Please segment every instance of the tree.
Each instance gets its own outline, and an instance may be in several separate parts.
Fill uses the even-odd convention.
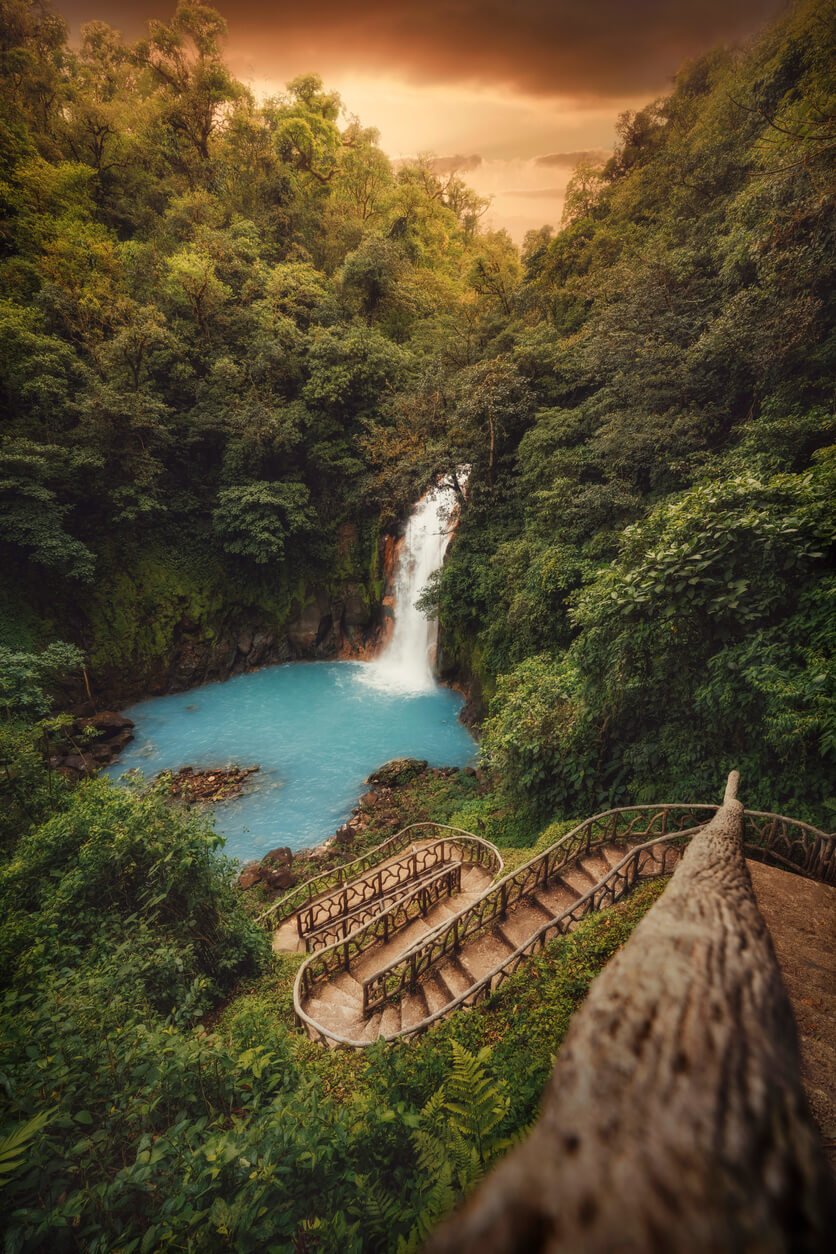
[[[296,482],[269,482],[261,481],[223,489],[218,493],[218,502],[212,516],[214,529],[220,537],[226,552],[248,558],[260,565],[285,560],[287,538],[309,529],[313,522],[309,493],[304,484]]]
[[[215,9],[192,0],[179,0],[171,24],[152,21],[149,25],[149,37],[136,45],[132,52],[137,64],[147,70],[157,85],[162,103],[162,124],[173,136],[181,167],[192,182],[195,177],[194,158],[205,164],[210,159],[210,143],[221,123],[228,105],[240,98],[243,89],[230,75],[221,58],[221,41],[226,32],[226,22]]]

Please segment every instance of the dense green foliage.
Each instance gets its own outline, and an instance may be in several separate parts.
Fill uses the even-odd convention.
[[[349,583],[363,605],[381,597],[378,535],[432,479],[469,466],[457,542],[423,602],[441,611],[446,659],[490,703],[483,744],[492,792],[463,774],[405,788],[400,818],[448,820],[502,843],[509,867],[557,837],[567,819],[621,800],[711,800],[727,768],[741,768],[747,804],[829,821],[834,759],[834,421],[832,413],[833,5],[803,0],[750,50],[713,53],[680,71],[670,97],[622,119],[614,158],[576,173],[561,230],[531,233],[520,255],[506,235],[479,228],[484,205],[457,176],[440,178],[427,160],[393,166],[366,130],[312,74],[261,103],[226,70],[219,14],[190,0],[131,47],[101,22],[88,25],[76,50],[43,0],[0,0],[0,565],[0,1185],[8,1250],[411,1249],[533,1117],[554,1052],[590,982],[659,891],[653,885],[532,961],[485,1007],[452,1018],[419,1042],[343,1055],[322,1051],[293,1030],[290,992],[296,961],[275,958],[247,915],[210,826],[171,808],[160,792],[118,791],[98,780],[70,786],[48,763],[69,719],[51,712],[84,679],[140,683],[167,666],[180,639],[214,640],[229,617],[281,626],[314,589]]]
[[[93,677],[164,672],[176,642],[196,630],[210,644],[231,605],[240,618],[280,625],[311,589],[351,577],[366,605],[377,598],[376,535],[434,475],[469,464],[469,499],[453,556],[424,600],[441,608],[448,658],[493,698],[484,751],[518,805],[573,814],[627,797],[708,797],[732,763],[744,769],[749,803],[797,811],[825,824],[833,756],[833,586],[824,575],[833,540],[832,291],[832,5],[804,0],[748,51],[715,51],[681,70],[671,96],[621,120],[617,152],[603,168],[580,168],[570,189],[562,231],[532,232],[520,256],[505,235],[480,230],[482,203],[457,176],[441,179],[426,161],[392,167],[375,140],[312,75],[294,81],[282,97],[260,103],[228,74],[222,55],[223,21],[210,9],[189,2],[132,47],[99,22],[86,27],[79,51],[68,50],[62,23],[30,0],[3,0],[2,184],[7,213],[0,254],[2,375],[6,428],[0,484],[0,553],[24,593],[0,624],[9,647],[48,645],[56,636],[85,645]],[[357,525],[358,549],[347,561],[339,531]]]
[[[208,639],[228,610],[242,625],[259,618],[280,629],[295,597],[347,575],[372,587],[379,517],[393,520],[441,465],[405,464],[396,493],[373,490],[378,467],[368,444],[402,390],[435,373],[452,328],[467,321],[478,349],[500,300],[477,276],[485,251],[512,271],[519,264],[509,239],[475,232],[483,203],[456,176],[439,180],[426,162],[393,169],[375,139],[312,74],[292,82],[282,96],[259,104],[223,65],[224,20],[201,3],[181,3],[170,23],[152,22],[148,39],[130,46],[102,22],[85,26],[79,49],[68,48],[64,24],[39,0],[2,0],[0,56],[0,383],[5,425],[0,470],[0,559],[17,586],[0,621],[0,635],[16,645],[27,606],[31,612],[24,643],[37,647],[60,633],[88,649],[92,677],[113,685],[129,667],[140,681],[167,662],[178,638],[198,625]],[[340,572],[340,528],[348,523],[360,530],[352,569]]]
[[[247,918],[206,823],[173,811],[158,793],[140,795],[95,780],[63,793],[28,831],[0,872],[0,1178],[8,1250],[149,1249],[170,1245],[191,1250],[289,1248],[343,1251],[412,1249],[532,1119],[556,1048],[591,981],[659,893],[660,884],[649,884],[621,906],[586,922],[571,939],[556,943],[511,980],[487,1007],[455,1017],[418,1042],[351,1054],[326,1052],[293,1029],[291,990],[298,959],[268,957],[267,939]],[[466,779],[431,792],[426,803],[444,819],[469,792]],[[227,1004],[210,1028],[206,1015],[221,997]]]
[[[619,149],[603,169],[579,171],[570,193],[562,231],[531,234],[524,250],[524,273],[514,286],[497,362],[512,362],[535,398],[526,418],[501,423],[492,467],[475,463],[470,501],[452,557],[427,601],[440,606],[449,649],[493,697],[483,745],[518,805],[585,813],[621,799],[708,799],[732,765],[742,769],[747,803],[832,823],[836,696],[834,584],[828,574],[836,532],[833,410],[833,153],[827,119],[833,114],[834,7],[814,2],[801,4],[745,53],[715,52],[681,70],[671,96],[621,120]]]

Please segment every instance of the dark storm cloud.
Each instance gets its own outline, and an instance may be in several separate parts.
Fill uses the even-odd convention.
[[[422,82],[460,82],[502,85],[533,94],[609,97],[650,93],[663,88],[678,63],[718,42],[743,39],[783,6],[780,0],[401,0],[308,0],[219,0],[217,6],[229,20],[231,53],[251,60],[257,74],[276,66],[281,74],[305,68],[388,72]],[[170,16],[175,0],[56,0],[58,7],[73,24],[101,17],[133,37],[140,32],[146,18]]]

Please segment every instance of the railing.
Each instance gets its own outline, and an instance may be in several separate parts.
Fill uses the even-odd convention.
[[[546,922],[512,953],[460,995],[420,1022],[385,1039],[416,1037],[457,1009],[473,1006],[486,999],[532,954],[543,948],[549,939],[568,932],[578,922],[590,914],[614,904],[628,894],[637,882],[669,875],[680,853],[679,847],[702,827],[698,827],[657,837],[634,848],[595,885],[552,920]],[[344,1037],[315,1023],[297,1003],[296,1018],[319,1042],[332,1046],[357,1049],[365,1047],[366,1043]]]
[[[297,915],[297,930],[301,939],[336,920],[344,918],[366,903],[380,901],[400,885],[417,879],[431,869],[450,861],[453,855],[458,854],[467,862],[484,865],[488,859],[488,847],[478,845],[471,848],[469,842],[446,837],[412,851],[407,857],[381,866],[374,876],[353,881],[337,893],[321,897]]]
[[[321,873],[299,885],[256,917],[256,921],[272,928],[276,927],[305,906],[331,889],[339,887],[401,851],[415,839],[418,832],[427,829],[451,831],[475,839],[470,833],[448,825],[426,821],[410,824],[371,850],[350,862]]]
[[[488,997],[533,953],[542,948],[550,938],[567,933],[579,920],[624,898],[637,881],[669,874],[682,846],[719,808],[715,805],[677,805],[627,807],[597,815],[576,827],[549,849],[494,885],[478,902],[438,928],[400,957],[409,969],[409,979],[417,980],[430,964],[420,967],[417,955],[436,944],[440,937],[458,935],[460,944],[482,930],[475,928],[466,934],[461,921],[477,915],[486,899],[501,905],[504,888],[506,911],[511,902],[509,884],[529,885],[516,896],[515,901],[553,877],[569,863],[607,840],[627,840],[658,833],[634,848],[594,886],[553,919],[546,922],[511,954],[457,997],[424,1020],[394,1035],[408,1039],[418,1035],[457,1009],[470,1006]],[[801,821],[763,812],[745,811],[744,842],[747,855],[826,883],[836,883],[836,838]],[[303,1009],[302,1000],[319,981],[348,968],[355,953],[363,952],[369,945],[353,947],[359,933],[344,945],[335,946],[319,955],[322,974],[309,974],[311,959],[300,968],[294,989],[294,1005],[297,1022],[323,1043],[338,1047],[363,1048],[364,1043],[346,1038],[317,1024]],[[367,930],[382,939],[386,926],[384,913]],[[379,976],[396,969],[398,961],[366,983],[371,986]],[[687,830],[689,818],[703,821]],[[491,924],[502,918],[500,911],[491,917]],[[416,955],[414,977],[412,973],[412,954]]]
[[[443,866],[430,874],[425,874],[416,879],[399,883],[387,893],[385,898],[375,897],[346,914],[328,922],[318,930],[307,934],[305,938],[307,952],[316,952],[345,939],[372,919],[386,912],[409,897],[419,896],[438,880],[447,877],[445,881],[449,886],[449,895],[461,891],[461,874],[463,863],[458,861]]]
[[[436,1022],[458,1009],[475,1005],[489,997],[531,956],[542,949],[551,940],[566,934],[587,916],[614,905],[628,895],[637,883],[670,875],[681,854],[680,846],[702,829],[701,825],[691,829],[657,837],[634,848],[595,885],[551,921],[547,921],[515,950],[455,999],[412,1027],[397,1033],[398,1037],[410,1038],[422,1034]]]
[[[827,884],[836,884],[836,836],[827,834],[802,821],[770,813],[745,810],[744,815],[744,843],[748,856],[760,861],[770,861],[781,867]]]
[[[431,907],[460,889],[461,864],[457,863],[441,870],[414,894],[402,900],[389,910],[375,916],[367,926],[344,940],[314,954],[306,960],[298,972],[294,992],[294,1001],[297,1007],[297,1016],[302,1020],[312,1023],[301,1009],[300,1000],[310,995],[316,986],[339,973],[350,969],[351,961],[378,943],[385,944],[396,934],[418,918],[425,917]]]
[[[677,832],[693,822],[698,812],[705,819],[716,811],[716,806],[645,806],[609,811],[586,820],[544,852],[502,879],[469,908],[438,928],[421,943],[367,980],[363,987],[363,1012],[369,1014],[401,996],[405,987],[412,987],[427,970],[477,936],[487,933],[517,902],[539,888],[545,888],[565,867],[603,844]]]

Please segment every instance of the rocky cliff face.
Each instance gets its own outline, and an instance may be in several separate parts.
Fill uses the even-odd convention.
[[[91,661],[88,670],[93,702],[81,691],[71,694],[71,704],[84,713],[106,706],[120,706],[138,697],[185,690],[210,680],[223,679],[270,664],[299,660],[370,657],[386,637],[392,614],[392,582],[398,542],[391,533],[375,539],[371,562],[354,524],[345,524],[339,533],[336,571],[326,586],[300,586],[286,597],[243,603],[243,598],[226,589],[206,591],[199,572],[174,587],[143,577],[143,570],[134,576],[133,630],[118,634],[121,625],[103,607],[82,645]]]

